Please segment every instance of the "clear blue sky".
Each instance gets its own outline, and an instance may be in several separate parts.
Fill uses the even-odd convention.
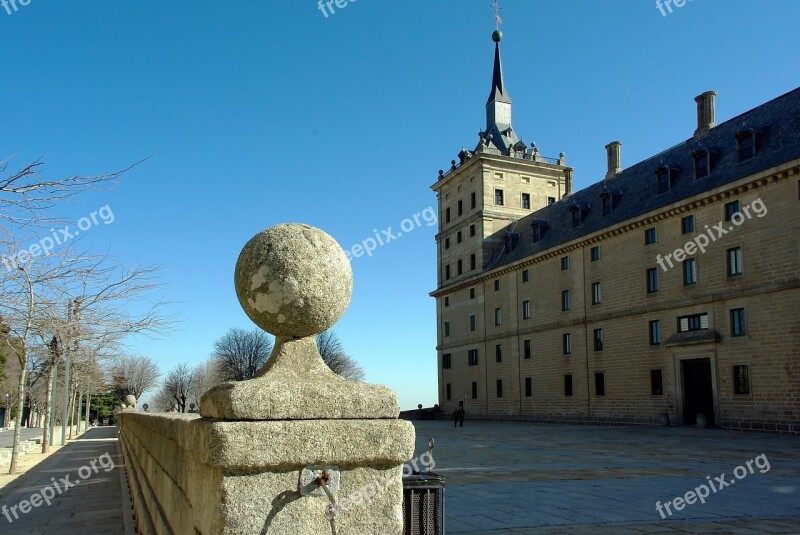
[[[258,231],[281,222],[305,222],[326,230],[346,248],[437,203],[429,187],[462,147],[475,148],[490,85],[494,24],[487,0],[357,0],[325,18],[314,0],[224,2],[204,0],[118,2],[33,0],[10,15],[0,6],[3,90],[0,105],[0,159],[13,154],[18,165],[45,154],[47,177],[115,171],[155,152],[151,159],[127,175],[115,190],[89,195],[63,208],[73,221],[108,203],[116,221],[87,231],[84,243],[107,249],[130,263],[164,264],[164,281],[183,318],[183,328],[167,340],[132,339],[131,350],[155,357],[165,372],[179,361],[198,363],[207,357],[214,340],[232,326],[251,327],[233,294],[233,268],[241,247]],[[579,189],[603,178],[606,142],[623,141],[623,165],[628,166],[691,136],[696,123],[693,97],[710,88],[718,91],[717,121],[728,119],[800,85],[797,23],[800,13],[798,0],[693,0],[664,17],[651,0],[550,1],[504,0],[503,57],[507,85],[514,102],[514,126],[527,142],[535,141],[546,157],[565,151]],[[355,286],[351,307],[336,328],[348,351],[364,366],[368,381],[388,384],[399,392],[403,409],[436,402],[435,304],[428,294],[436,285],[434,227],[421,226],[368,257],[353,259]]]

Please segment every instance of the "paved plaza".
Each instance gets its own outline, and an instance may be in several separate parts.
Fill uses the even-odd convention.
[[[800,533],[800,439],[796,436],[687,427],[600,427],[519,423],[467,422],[464,428],[454,428],[451,422],[414,422],[417,430],[417,455],[424,453],[429,435],[435,437],[435,471],[447,478],[446,494],[447,534],[577,534],[692,533],[777,534]],[[708,482],[707,475],[717,491],[689,506],[678,501],[679,511],[670,506],[671,516],[662,506]],[[729,485],[724,487],[715,479],[722,474]],[[665,519],[657,512],[656,501],[661,502]]]

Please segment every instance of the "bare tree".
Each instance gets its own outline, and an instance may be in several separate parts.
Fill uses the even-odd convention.
[[[152,358],[141,355],[120,355],[113,359],[110,368],[114,388],[119,390],[123,397],[131,394],[140,400],[144,393],[156,386],[161,375],[158,365]]]
[[[273,341],[267,333],[261,330],[254,330],[248,331],[238,328],[231,328],[220,338],[214,344],[212,358],[217,361],[221,375],[225,381],[241,381],[253,378],[262,366],[266,363],[273,349]]]
[[[194,390],[194,378],[193,371],[186,363],[181,363],[174,368],[168,373],[164,382],[164,387],[167,392],[179,407],[179,411],[185,413],[188,401]]]
[[[192,395],[190,398],[199,410],[200,407],[200,400],[203,394],[213,387],[223,382],[218,361],[210,357],[204,362],[196,366],[193,371],[194,379],[194,387]]]
[[[344,351],[343,344],[334,331],[328,330],[316,336],[317,346],[320,354],[323,360],[333,372],[345,378],[357,381],[363,381],[365,377],[365,373],[362,367],[351,357]]]

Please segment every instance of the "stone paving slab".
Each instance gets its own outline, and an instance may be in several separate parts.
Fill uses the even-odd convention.
[[[429,435],[437,439],[434,454],[437,473],[446,477],[447,533],[469,535],[511,533],[516,534],[641,533],[800,533],[800,440],[797,436],[686,427],[600,427],[498,422],[467,422],[464,428],[454,428],[446,422],[415,422],[417,433],[417,457],[425,451]],[[729,484],[705,498],[705,503],[697,502],[662,516],[655,507],[658,500],[663,505],[712,480],[719,477]],[[734,469],[763,455],[757,463],[740,480],[734,477]]]
[[[101,427],[89,430],[77,440],[65,446],[4,488],[0,489],[0,532],[4,535],[43,534],[124,534],[132,519],[126,517],[122,506],[130,500],[120,479],[124,464],[117,447],[117,432],[115,427]],[[21,506],[25,501],[34,505],[32,496],[41,494],[47,487],[54,495],[49,504],[42,502],[25,513]]]

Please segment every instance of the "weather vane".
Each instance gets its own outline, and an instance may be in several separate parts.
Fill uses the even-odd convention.
[[[500,16],[500,12],[502,9],[502,7],[497,0],[495,0],[493,4],[490,6],[494,15],[496,22],[496,29],[499,30],[499,27],[503,22]]]

